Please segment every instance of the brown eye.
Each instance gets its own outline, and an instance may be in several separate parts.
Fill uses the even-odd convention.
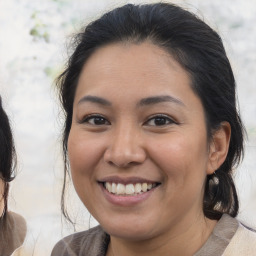
[[[92,115],[94,116],[89,116],[85,118],[82,122],[83,123],[87,123],[91,125],[97,125],[95,126],[104,125],[108,125],[110,124],[108,120],[105,118],[99,115]]]
[[[151,126],[162,126],[171,124],[175,123],[172,119],[167,116],[163,115],[159,115],[155,116],[149,119],[146,123],[146,125]]]

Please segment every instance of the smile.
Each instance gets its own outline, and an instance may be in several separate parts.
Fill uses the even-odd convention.
[[[123,195],[131,196],[135,195],[142,194],[149,191],[159,185],[159,183],[145,183],[147,182],[142,183],[130,184],[126,184],[110,182],[104,182],[103,185],[104,187],[108,192],[113,194],[116,195],[125,196]]]
[[[139,177],[126,177],[110,176],[112,177],[107,177],[102,180],[98,180],[98,184],[100,185],[103,194],[107,201],[113,205],[120,207],[134,207],[138,204],[142,203],[148,200],[152,197],[156,190],[162,183],[157,181],[149,180]]]

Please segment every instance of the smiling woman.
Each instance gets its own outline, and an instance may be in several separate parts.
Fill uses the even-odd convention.
[[[232,71],[220,38],[217,33],[194,15],[174,5],[168,4],[153,4],[151,5],[126,5],[111,11],[89,25],[77,38],[78,43],[66,69],[59,79],[60,95],[66,117],[63,139],[64,156],[66,160],[65,176],[70,164],[70,169],[74,186],[78,195],[85,206],[101,225],[96,228],[67,237],[58,243],[53,250],[52,255],[138,255],[209,255],[254,255],[256,235],[241,225],[235,218],[238,212],[238,199],[232,177],[233,167],[240,162],[243,152],[243,125],[236,109],[235,83]],[[64,215],[68,217],[64,204],[62,204]]]

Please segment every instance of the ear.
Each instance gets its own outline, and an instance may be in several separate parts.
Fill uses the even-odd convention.
[[[225,121],[221,123],[220,127],[216,130],[212,136],[209,149],[209,159],[208,163],[207,174],[210,175],[214,173],[223,163],[225,160],[228,153],[231,134],[231,128],[229,123]]]

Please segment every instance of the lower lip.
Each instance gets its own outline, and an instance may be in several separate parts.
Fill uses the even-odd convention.
[[[111,203],[118,206],[122,206],[127,207],[135,205],[141,203],[145,201],[150,197],[157,187],[153,188],[150,190],[146,192],[139,194],[131,196],[129,195],[124,196],[120,195],[116,195],[109,192],[104,188],[103,184],[100,184],[101,189],[106,199]]]

